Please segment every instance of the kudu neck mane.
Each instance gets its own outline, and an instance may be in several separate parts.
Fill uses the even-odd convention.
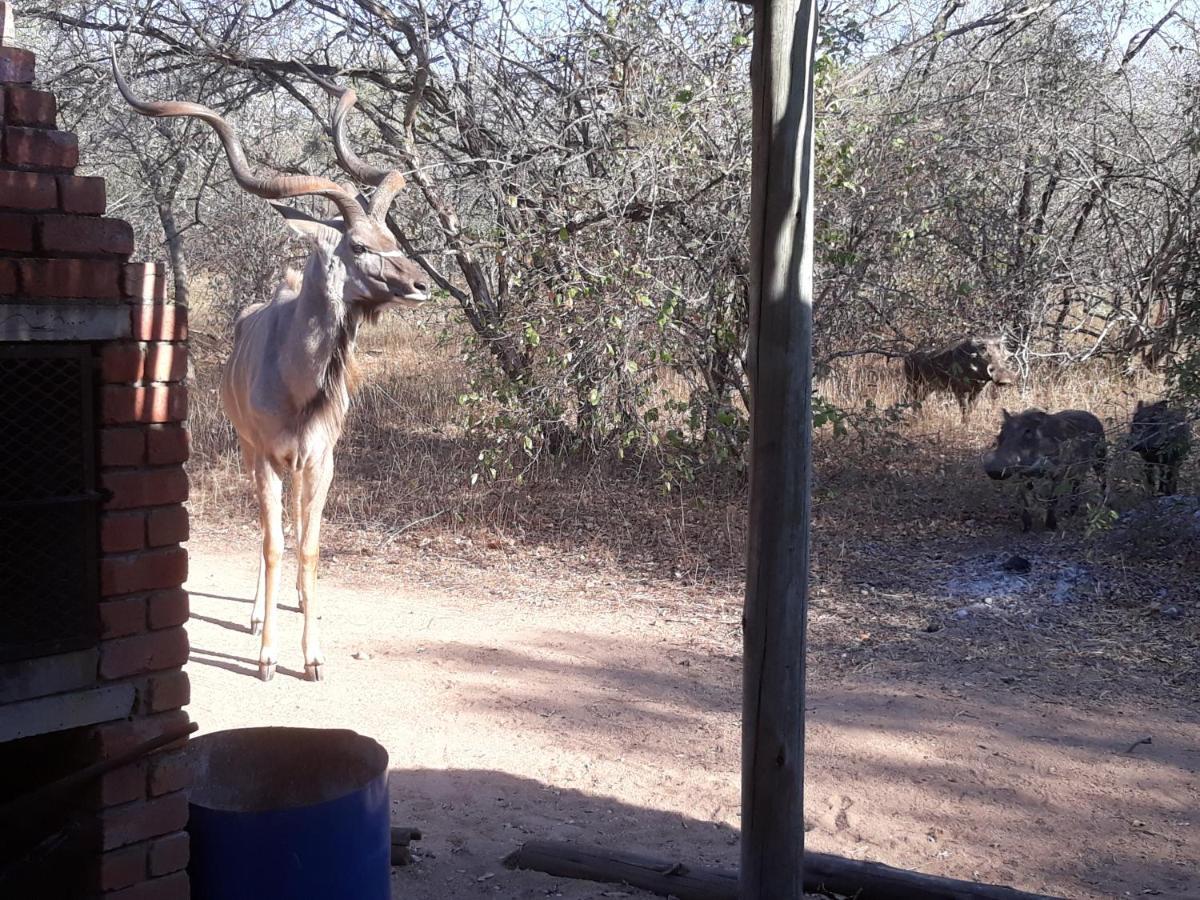
[[[355,357],[355,344],[359,327],[364,319],[375,320],[375,311],[347,301],[343,297],[347,274],[336,257],[326,260],[314,252],[305,267],[300,288],[310,306],[306,313],[320,316],[325,332],[319,344],[318,358],[314,359],[316,366],[316,392],[301,409],[301,421],[306,423],[315,419],[323,419],[338,430],[348,410],[349,398],[357,384],[357,369]]]

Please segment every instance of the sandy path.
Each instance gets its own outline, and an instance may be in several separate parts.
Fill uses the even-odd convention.
[[[552,602],[532,602],[489,588],[485,572],[435,584],[407,578],[402,552],[352,568],[327,563],[321,585],[329,680],[316,686],[298,680],[300,622],[290,591],[282,614],[280,674],[268,685],[255,678],[258,641],[247,630],[256,565],[252,543],[204,536],[191,543],[192,716],[205,731],[258,723],[352,728],[380,740],[391,754],[394,819],[424,830],[415,866],[393,870],[396,898],[633,896],[614,887],[505,871],[498,860],[526,838],[563,838],[729,866],[737,859],[740,638],[727,624],[666,618],[652,603],[589,602],[572,593]],[[810,848],[942,874],[985,880],[1077,898],[1153,895],[1173,898],[1200,897],[1200,723],[1194,710],[1104,702],[1088,710],[1005,690],[1004,684],[907,683],[891,672],[835,682],[811,673],[807,785]]]

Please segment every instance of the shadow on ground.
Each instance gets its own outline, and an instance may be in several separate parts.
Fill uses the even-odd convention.
[[[651,896],[628,888],[505,869],[500,861],[527,840],[553,840],[659,856],[669,861],[736,869],[739,851],[738,831],[723,824],[622,803],[611,798],[553,786],[500,771],[451,769],[443,771],[393,769],[390,775],[393,824],[415,825],[424,835],[414,846],[414,865],[393,869],[393,896],[414,900],[483,895],[511,898]],[[1166,859],[1144,859],[1135,853],[1098,860],[1079,847],[1059,843],[1048,833],[1046,852],[1034,858],[1007,858],[989,872],[979,872],[980,878],[1004,876],[1004,883],[1029,891],[1062,892],[1061,896],[1112,896],[1126,892],[1170,898],[1188,898],[1196,884],[1182,868]],[[1112,881],[1111,870],[1137,871],[1136,883]],[[872,859],[869,847],[842,855]],[[927,871],[940,869],[935,857]],[[1031,831],[1046,830],[1031,820]]]

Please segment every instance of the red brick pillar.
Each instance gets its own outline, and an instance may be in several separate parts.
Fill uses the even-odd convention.
[[[92,739],[100,759],[186,724],[189,687],[186,673],[188,598],[182,587],[187,571],[187,480],[183,467],[188,455],[186,368],[187,310],[166,302],[164,273],[154,265],[127,261],[134,248],[132,228],[123,220],[105,217],[105,184],[102,178],[75,176],[79,150],[74,134],[57,130],[55,96],[33,88],[34,54],[13,46],[0,46],[0,314],[19,309],[21,317],[63,329],[60,340],[93,341],[100,385],[96,406],[100,482],[107,494],[100,521],[101,636],[96,683],[132,685],[136,699],[130,717],[93,726]],[[91,801],[99,822],[99,850],[93,886],[98,896],[120,900],[177,900],[188,897],[187,772],[171,749],[111,773],[93,786]],[[28,339],[47,339],[41,331]]]
[[[188,677],[181,669],[189,653],[184,625],[188,616],[188,597],[181,587],[187,575],[187,552],[179,545],[188,539],[187,478],[182,465],[188,457],[186,373],[186,310],[164,303],[164,273],[152,264],[123,264],[120,277],[121,293],[130,315],[130,340],[105,343],[100,354],[100,454],[102,487],[110,494],[101,517],[101,634],[99,674],[103,681],[134,680],[138,685],[138,715],[126,722],[98,726],[97,735],[105,755],[180,726],[188,717],[179,709],[189,701]],[[109,776],[102,787],[102,857],[99,888],[117,891],[104,896],[133,900],[186,897],[187,834],[180,830],[186,825],[188,773],[170,754],[159,754]]]

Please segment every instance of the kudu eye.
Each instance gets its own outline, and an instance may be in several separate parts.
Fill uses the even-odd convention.
[[[353,253],[357,256],[363,254],[367,249],[365,245],[361,243],[355,242],[351,244],[351,249]]]

